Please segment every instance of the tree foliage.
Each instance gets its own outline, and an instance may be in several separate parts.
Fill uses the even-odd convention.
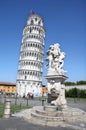
[[[65,82],[66,87],[67,86],[76,85],[76,83],[72,82]]]
[[[75,82],[65,82],[66,87],[67,86],[76,85],[82,85],[86,84],[86,81],[82,80]]]
[[[77,85],[81,85],[86,84],[86,81],[80,80],[82,81],[77,81]]]
[[[77,88],[71,88],[73,89],[65,90],[65,95],[66,97],[79,98],[86,98],[86,90],[81,90]]]

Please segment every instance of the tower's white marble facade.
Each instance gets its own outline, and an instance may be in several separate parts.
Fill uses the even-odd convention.
[[[27,23],[23,30],[22,42],[21,46],[20,55],[19,63],[18,67],[17,82],[16,81],[17,91],[18,95],[23,96],[23,95],[27,95],[28,92],[30,92],[34,94],[34,96],[39,95],[41,94],[42,78],[42,71],[43,61],[44,49],[44,45],[45,31],[43,27],[43,19],[38,15],[36,14],[32,14],[28,17],[27,22]]]

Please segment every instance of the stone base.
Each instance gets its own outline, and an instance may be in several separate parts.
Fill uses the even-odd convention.
[[[56,112],[58,108],[56,107],[58,106],[44,106],[43,110],[44,108],[44,112],[45,110],[48,114],[48,112]]]
[[[31,123],[42,125],[51,126],[56,126],[67,127],[74,128],[74,130],[77,128],[77,130],[86,130],[82,128],[86,128],[86,114],[83,110],[76,108],[66,107],[68,108],[61,110],[63,111],[58,111],[56,107],[57,106],[37,106],[35,107],[34,107],[23,113],[23,115],[24,119]],[[82,126],[80,126],[80,123],[84,125]]]

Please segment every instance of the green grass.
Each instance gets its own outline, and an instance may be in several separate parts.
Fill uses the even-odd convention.
[[[32,108],[29,106],[24,106],[18,105],[20,106],[16,105],[11,105],[11,113],[14,113],[24,109]]]
[[[4,111],[5,104],[4,106],[4,104],[0,104],[0,118],[3,117]]]
[[[28,109],[32,107],[28,106],[25,106],[17,105],[11,105],[11,114],[19,111],[24,109]],[[0,118],[2,118],[4,113],[5,104],[0,104]]]

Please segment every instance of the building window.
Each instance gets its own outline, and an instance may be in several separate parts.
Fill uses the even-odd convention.
[[[30,34],[32,30],[30,27]]]
[[[27,76],[25,76],[25,79],[27,79]]]
[[[38,24],[40,25],[41,22],[39,20]]]
[[[32,84],[35,85],[35,83]]]
[[[31,24],[33,25],[33,20],[31,20]]]
[[[30,84],[30,82],[27,83]]]
[[[37,18],[35,18],[35,21],[37,21]]]

